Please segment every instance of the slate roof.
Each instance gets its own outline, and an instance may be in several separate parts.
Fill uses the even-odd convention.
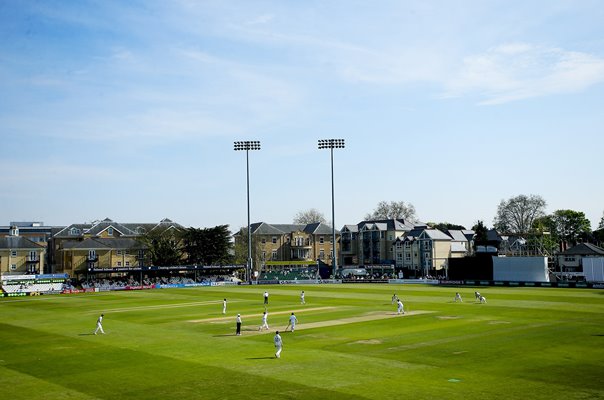
[[[298,231],[302,231],[309,234],[332,234],[332,227],[322,223],[302,224],[270,224],[263,222],[251,224],[250,228],[253,234],[276,235],[280,235]],[[340,231],[336,229],[336,234],[340,234]]]
[[[604,249],[589,243],[581,243],[563,252],[559,253],[561,255],[591,255],[604,256]]]
[[[35,249],[37,250],[46,248],[44,246],[40,245],[24,237],[18,236],[8,236],[4,237],[0,237],[0,249]]]
[[[363,221],[357,224],[358,231],[361,231],[363,229],[376,229],[382,231],[408,231],[413,230],[414,226],[422,223],[415,223],[415,224],[408,220],[402,219],[386,219],[384,220],[371,220]]]
[[[72,224],[61,229],[52,236],[57,237],[74,237],[86,235],[90,235],[97,236],[110,227],[118,231],[123,236],[138,236],[144,233],[150,232],[156,229],[164,229],[172,227],[179,229],[185,229],[182,225],[175,223],[169,219],[165,218],[158,223],[119,223],[107,218],[101,221],[96,221],[91,223],[79,224]],[[81,235],[70,235],[70,231],[74,228],[79,230]]]
[[[461,242],[467,242],[468,240],[466,236],[463,231],[459,230],[448,230],[448,234],[454,241]]]

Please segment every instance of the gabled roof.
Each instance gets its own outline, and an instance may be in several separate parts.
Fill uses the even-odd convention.
[[[559,253],[561,255],[593,255],[604,256],[604,249],[589,243],[581,243],[563,252]]]
[[[461,242],[467,242],[468,240],[466,236],[463,232],[462,230],[448,230],[448,234],[454,241]]]
[[[357,224],[358,231],[371,229],[375,230],[386,231],[408,231],[413,230],[414,224],[408,220],[402,219],[386,219],[384,220],[371,220],[363,221]]]
[[[90,223],[80,224],[72,224],[54,233],[53,237],[74,237],[88,235],[98,235],[111,226],[123,236],[137,236],[143,233],[147,233],[157,229],[168,229],[172,228],[177,229],[185,229],[182,225],[174,222],[167,218],[162,219],[159,223],[118,223],[106,217],[104,220]],[[80,235],[70,235],[70,231],[75,228],[80,230]]]
[[[451,237],[441,231],[437,229],[424,229],[421,235],[426,236],[434,240],[442,240],[451,241]]]
[[[270,224],[263,222],[250,224],[250,227],[252,234],[275,235],[280,235],[287,234],[292,232],[299,231],[314,235],[321,234],[332,234],[332,228],[324,223],[301,224]],[[336,228],[336,234],[341,233]]]
[[[350,232],[355,233],[359,231],[358,226],[356,225],[344,225],[344,226],[341,231],[344,232]]]
[[[15,236],[8,236],[4,237],[0,237],[0,249],[33,249],[37,250],[44,249],[45,247],[26,238],[27,237]]]

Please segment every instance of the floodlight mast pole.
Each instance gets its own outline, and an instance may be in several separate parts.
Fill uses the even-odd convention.
[[[246,183],[247,205],[247,219],[248,241],[247,255],[246,276],[246,281],[251,282],[252,278],[253,263],[252,254],[251,226],[250,217],[250,204],[249,181],[249,150],[260,150],[260,141],[236,141],[234,144],[234,151],[245,150],[246,154]]]
[[[335,212],[334,179],[333,152],[333,148],[344,148],[345,144],[344,139],[319,139],[318,142],[318,149],[330,149],[331,163],[331,174],[332,220],[332,260],[334,280],[337,276],[337,253],[336,248],[337,246],[335,230]]]

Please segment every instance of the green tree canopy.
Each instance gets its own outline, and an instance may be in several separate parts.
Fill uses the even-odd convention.
[[[228,225],[220,225],[212,228],[197,229],[192,227],[187,229],[181,233],[181,245],[186,257],[187,264],[213,265],[221,265],[228,264],[233,260],[230,254],[231,244],[230,238],[231,234],[228,229]]]

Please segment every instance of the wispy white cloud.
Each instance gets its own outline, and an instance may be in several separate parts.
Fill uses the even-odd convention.
[[[577,92],[597,84],[604,82],[604,59],[588,53],[564,50],[559,48],[538,46],[527,43],[511,43],[495,47],[484,53],[465,57],[461,66],[445,83],[444,97],[478,96],[481,104],[499,104],[517,100],[548,95]]]

